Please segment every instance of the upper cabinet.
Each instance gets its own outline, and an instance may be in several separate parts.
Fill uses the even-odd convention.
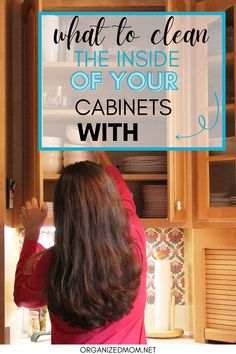
[[[235,50],[235,29],[236,12],[235,1],[231,0],[223,1],[217,1],[209,0],[207,1],[202,1],[196,4],[196,11],[224,11],[226,14],[226,104],[226,151],[222,152],[199,152],[196,157],[195,164],[196,203],[195,216],[195,222],[196,226],[209,226],[213,224],[220,227],[236,227],[236,138],[235,115]],[[210,58],[211,62],[209,67],[214,73],[214,68],[217,68],[217,63],[220,57],[212,55]],[[216,107],[211,107],[213,112]]]
[[[150,151],[148,152],[110,152],[113,161],[120,169],[132,192],[137,208],[137,212],[145,227],[178,226],[182,227],[189,226],[191,221],[191,155],[186,152],[172,152]],[[60,11],[107,10],[111,9],[115,10],[134,11],[144,10],[149,11],[163,11],[167,9],[165,1],[119,1],[110,2],[106,1],[97,2],[93,1],[58,1],[54,0],[35,3],[34,1],[24,0],[25,11],[24,22],[24,75],[25,79],[24,102],[25,145],[24,149],[25,163],[25,199],[35,195],[42,201],[48,202],[51,210],[55,184],[60,175],[60,171],[51,174],[47,162],[49,155],[38,151],[37,138],[38,105],[37,92],[37,12],[41,10],[46,11]],[[48,113],[52,122],[63,118],[58,116],[57,110],[51,107]],[[55,66],[51,65],[50,70],[55,73],[59,70],[61,74],[64,63],[60,61]],[[53,224],[52,213],[49,214],[48,225]],[[71,113],[70,108],[66,106],[67,114]],[[65,143],[70,143],[67,136]],[[57,77],[57,74],[51,76]]]
[[[196,227],[207,226],[231,227],[236,225],[235,217],[236,181],[235,114],[235,37],[234,33],[235,7],[233,0],[221,1],[173,1],[149,1],[144,3],[140,1],[132,2],[115,1],[110,4],[104,0],[98,5],[92,1],[84,2],[70,1],[53,1],[37,2],[25,0],[23,4],[24,11],[23,22],[23,69],[24,87],[23,96],[24,100],[23,159],[24,170],[23,183],[24,200],[36,194],[41,201],[52,202],[55,184],[60,173],[53,174],[46,172],[43,167],[43,154],[38,152],[37,135],[38,107],[37,90],[37,11],[59,11],[106,10],[111,8],[115,10],[123,10],[182,11],[195,9],[197,11],[226,11],[227,34],[226,77],[227,91],[226,122],[227,148],[226,152],[199,152],[194,155],[194,169],[191,168],[191,158],[193,154],[186,152],[162,152],[136,153],[123,152],[111,153],[114,162],[121,170],[133,193],[139,215],[146,227],[177,226],[191,226],[192,216],[192,205],[194,212],[194,223]],[[127,167],[129,157],[151,155],[160,160],[166,159],[165,168],[153,170],[150,166],[147,170],[134,169]],[[49,113],[52,120],[61,119],[58,115],[56,110],[50,109]],[[63,63],[59,62],[52,70],[63,72]],[[213,67],[217,64],[218,56],[211,56],[211,63]],[[196,198],[192,199],[192,173],[194,180],[193,190]]]

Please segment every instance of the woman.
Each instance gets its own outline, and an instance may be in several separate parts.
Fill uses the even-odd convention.
[[[131,194],[119,172],[104,152],[97,152],[97,156],[104,168],[92,162],[81,162],[66,167],[56,185],[54,201],[55,246],[45,251],[38,242],[40,230],[47,216],[47,207],[45,203],[40,209],[36,198],[26,202],[22,210],[22,222],[25,229],[25,238],[19,261],[17,265],[15,280],[14,297],[16,305],[31,308],[48,306],[51,322],[52,343],[57,344],[145,344],[146,340],[144,324],[144,313],[146,298],[146,260],[145,237],[143,228],[137,216]]]

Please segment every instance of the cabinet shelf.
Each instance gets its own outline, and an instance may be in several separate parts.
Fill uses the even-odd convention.
[[[56,117],[61,119],[62,118],[70,116],[73,117],[75,116],[76,112],[74,109],[47,109],[43,110],[43,115],[50,117]],[[99,113],[96,113],[96,115],[99,115]]]
[[[230,103],[226,104],[226,111],[231,111],[235,110],[236,105],[235,102],[234,103]],[[215,106],[209,106],[208,110],[209,112],[213,112],[216,111],[217,107]]]
[[[224,154],[226,155],[210,156],[208,157],[208,161],[212,162],[213,160],[214,162],[221,161],[235,161],[236,159],[236,155],[234,154]]]
[[[226,106],[226,111],[231,111],[235,110],[236,104],[235,102],[231,103],[227,103]]]
[[[213,55],[208,57],[208,62],[213,63],[217,62],[222,60],[222,56],[220,55]],[[234,57],[235,53],[233,52],[229,52],[227,53],[226,54],[226,58],[227,64],[231,62],[232,62],[233,65]]]
[[[95,112],[92,116],[91,114],[87,114],[82,116],[78,115],[75,109],[64,109],[60,108],[62,109],[44,109],[43,112],[43,116],[45,116],[51,120],[56,120],[65,121],[63,120],[64,118],[66,122],[68,117],[69,118],[73,118],[73,119],[78,116],[82,119],[88,119],[88,117],[101,120],[101,118],[105,117],[107,115],[102,114],[102,112]],[[155,119],[154,115],[152,110],[147,110],[147,115],[139,116],[139,120],[144,119],[142,120],[146,120],[148,115],[150,115],[149,120],[154,119]],[[125,114],[122,111],[120,117],[124,116],[129,117],[133,117],[136,115],[131,113]],[[88,111],[86,110],[81,109],[80,111],[81,113],[85,113]]]
[[[84,62],[82,62],[79,67],[76,61],[71,62],[67,61],[59,61],[57,62],[44,62],[43,65],[43,69],[48,69],[46,68],[55,69],[70,68],[74,69],[79,68],[88,69],[94,68],[94,65],[92,63],[88,63],[87,67]],[[208,62],[213,63],[218,62],[222,60],[222,56],[220,55],[213,55],[208,57]],[[231,62],[233,64],[235,52],[229,52],[226,54],[226,58],[227,64]],[[109,66],[102,68],[105,69],[109,70],[112,68],[116,68],[118,67],[116,62],[115,61],[111,62],[109,62]]]
[[[168,177],[167,178],[167,174],[122,174],[123,178],[127,181],[166,181]],[[44,174],[43,178],[45,182],[46,181],[56,181],[60,176],[60,174]]]
[[[144,227],[147,228],[158,227],[156,228],[165,227],[169,226],[169,222],[167,218],[144,218],[140,217],[140,220]],[[53,217],[49,217],[46,219],[45,226],[49,227],[54,226],[54,222]]]
[[[163,180],[167,180],[167,174],[122,174],[123,178],[127,181],[152,181]]]
[[[97,68],[91,63],[89,63],[86,67],[85,62],[82,62],[79,67],[77,63],[78,62],[69,62],[63,61],[60,61],[56,62],[44,62],[43,65],[43,69],[48,69],[46,68],[55,69],[59,69],[66,68],[71,69],[69,68],[76,69],[81,69],[81,68],[89,70],[92,68]],[[102,68],[105,70],[109,70],[112,68],[118,68],[117,63],[115,62],[109,62],[109,66],[105,67]]]
[[[146,228],[154,228],[167,227],[169,224],[169,222],[167,218],[144,218],[140,217],[140,221],[141,221],[145,229]]]
[[[47,121],[59,121],[63,123],[68,122],[68,118],[75,120],[76,117],[78,116],[75,110],[76,109],[44,109],[43,112],[43,116],[45,116],[47,117]],[[93,117],[93,119],[100,119],[105,116],[100,112],[96,112],[93,116],[90,115],[90,116],[87,115],[82,117],[82,118],[86,119],[86,117]],[[80,110],[80,111],[85,113],[87,111],[85,110]]]
[[[52,174],[45,174],[43,175],[43,179],[46,181],[57,181],[55,180],[59,179],[60,175],[59,173],[57,174],[56,174],[50,173]]]
[[[75,110],[76,109],[57,109],[51,108],[53,109],[44,109],[43,111],[43,115],[58,118],[59,116],[59,118],[67,116],[67,117],[69,116],[73,117],[77,114]],[[96,113],[92,115],[90,114],[82,116],[82,118],[80,115],[80,119],[83,118],[98,116],[104,116],[102,117],[106,116],[100,112],[96,112]],[[85,109],[80,109],[80,112],[86,113],[88,111]],[[148,110],[146,114],[150,113],[150,115],[154,115],[153,114],[152,110]],[[131,114],[126,114],[126,116],[134,116]],[[147,119],[147,116],[143,116],[143,119]],[[121,110],[121,116],[120,114],[121,118],[123,113],[124,116],[124,114]]]

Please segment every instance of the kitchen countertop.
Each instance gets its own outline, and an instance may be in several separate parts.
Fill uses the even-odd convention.
[[[175,344],[181,344],[179,345],[186,344],[199,344],[201,343],[196,343],[193,339],[193,337],[191,336],[184,335],[183,337],[177,338],[159,339],[161,338],[147,338],[148,345],[163,345],[168,344],[166,345]]]

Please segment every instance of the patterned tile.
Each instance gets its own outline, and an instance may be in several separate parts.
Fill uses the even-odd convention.
[[[155,292],[154,277],[155,267],[154,263],[155,259],[167,259],[170,261],[172,278],[173,279],[171,292],[176,298],[176,305],[185,305],[184,298],[185,291],[184,276],[184,239],[183,230],[176,228],[172,229],[156,228],[150,228],[145,230],[146,236],[147,262],[148,262],[147,283],[147,304],[151,305],[155,303]]]

